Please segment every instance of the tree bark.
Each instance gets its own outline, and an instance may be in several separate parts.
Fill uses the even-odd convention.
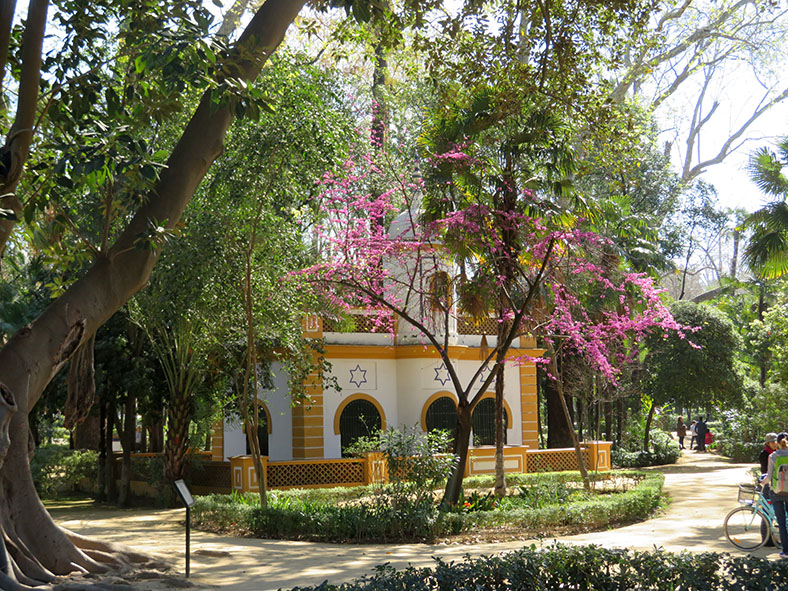
[[[115,428],[115,411],[114,404],[108,401],[106,404],[106,416],[105,429],[102,435],[106,452],[104,458],[104,500],[111,501],[116,498],[115,461],[115,456],[113,448],[113,436]]]
[[[131,466],[131,454],[134,450],[135,446],[136,424],[136,398],[127,392],[124,408],[123,427],[121,437],[122,453],[120,487],[118,493],[118,506],[123,507],[127,506],[130,498]]]
[[[495,456],[495,474],[494,493],[497,498],[503,498],[506,494],[506,485],[504,461],[504,443],[505,439],[504,408],[504,373],[503,360],[501,360],[499,365],[495,383],[495,443],[496,447]]]
[[[562,402],[559,397],[558,389],[555,381],[545,374],[544,370],[539,369],[544,387],[544,392],[546,404],[548,432],[547,439],[547,447],[550,449],[572,447],[572,436],[570,432],[570,428],[563,414],[563,406],[566,405],[566,401]]]
[[[103,437],[106,421],[106,404],[101,400],[99,405],[100,409],[98,447],[99,456],[98,459],[97,482],[97,493],[96,497],[99,502],[103,502],[106,498],[105,483],[106,460],[107,452],[104,435]]]
[[[78,570],[100,572],[118,564],[118,560],[139,561],[140,556],[100,542],[87,541],[56,526],[37,497],[28,463],[28,414],[40,397],[46,385],[81,344],[86,335],[92,334],[146,282],[156,259],[156,253],[136,247],[138,236],[155,223],[174,229],[196,188],[213,162],[222,152],[225,134],[234,116],[233,101],[217,108],[206,93],[173,150],[157,184],[111,249],[32,323],[13,336],[0,351],[0,380],[21,410],[10,418],[10,448],[4,465],[0,471],[0,515],[6,547],[18,549],[3,576],[47,583],[55,575],[62,575]],[[304,0],[268,0],[259,10],[239,40],[236,65],[240,77],[254,79],[269,56],[282,40],[286,30],[304,4]],[[42,23],[38,40],[38,65],[46,13],[46,1],[32,0],[24,39],[36,38],[35,24]],[[18,116],[8,141],[24,142],[32,135],[32,121],[23,124]],[[36,110],[36,94],[29,100],[19,95],[19,109]],[[34,72],[36,93],[40,67],[29,64],[23,58],[23,70]],[[0,251],[4,246],[9,229],[0,228]],[[12,153],[26,155],[21,144],[16,143]],[[4,580],[0,582],[0,589],[15,588]],[[12,158],[12,170],[16,170],[21,160]]]
[[[575,453],[577,463],[586,491],[591,489],[589,477],[578,438],[572,425],[572,421],[563,391],[562,381],[556,357],[556,351],[552,345],[548,342],[547,349],[550,356],[550,367],[554,377],[565,420],[569,429]]]
[[[458,461],[449,477],[441,504],[442,508],[447,509],[457,505],[462,488],[462,484],[469,447],[472,423],[472,405],[466,400],[459,401],[458,408],[458,417],[456,437],[455,436],[453,453],[458,459]]]
[[[42,57],[42,49],[46,28],[48,5],[48,0],[30,0],[21,51],[21,70],[16,102],[17,110],[13,124],[0,151],[0,209],[13,211],[13,217],[0,215],[0,259],[2,259],[6,245],[16,222],[21,216],[22,204],[15,194],[16,188],[22,175],[32,141],[36,119]],[[4,6],[0,11],[3,19],[0,43],[6,44],[3,59],[7,57],[8,42],[4,37],[8,17],[13,18],[13,3],[3,2],[12,6]]]
[[[650,431],[656,405],[653,401],[650,407],[646,422],[643,446],[643,451],[648,451],[649,447],[650,439]]]

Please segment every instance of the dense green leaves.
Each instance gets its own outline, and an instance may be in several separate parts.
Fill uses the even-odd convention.
[[[742,392],[742,380],[735,367],[735,353],[740,346],[740,338],[729,319],[712,307],[686,302],[675,302],[670,309],[676,321],[695,330],[684,335],[676,334],[655,334],[647,340],[648,351],[644,364],[645,388],[658,404],[674,401],[682,405],[705,406],[716,403],[735,403],[740,399]]]

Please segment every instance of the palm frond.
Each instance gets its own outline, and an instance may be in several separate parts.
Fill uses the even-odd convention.
[[[751,157],[747,167],[751,179],[763,193],[784,199],[788,196],[788,179],[783,173],[783,168],[784,164],[777,155],[768,148],[762,147],[757,150]]]

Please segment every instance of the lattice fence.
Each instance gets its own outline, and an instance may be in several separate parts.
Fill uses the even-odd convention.
[[[457,328],[458,334],[465,335],[497,335],[498,322],[493,318],[486,318],[476,319],[468,317],[459,317],[457,323]]]
[[[272,462],[267,463],[267,483],[269,488],[307,487],[350,485],[364,485],[364,460],[354,459],[330,461]]]
[[[573,471],[578,469],[574,448],[569,449],[553,450],[539,450],[527,451],[527,468],[528,472],[562,471]],[[583,457],[586,467],[591,466],[591,451],[588,449],[582,449]]]
[[[478,319],[464,316],[457,319],[457,332],[461,335],[497,335],[498,323],[495,318],[482,318]],[[528,332],[528,328],[524,323],[521,330]]]
[[[224,492],[229,493],[231,490],[231,475],[229,463],[218,461],[199,461],[193,463],[189,468],[186,479],[190,486],[192,486],[196,491],[209,489],[213,492],[221,493]]]

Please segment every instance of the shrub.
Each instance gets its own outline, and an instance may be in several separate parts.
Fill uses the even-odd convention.
[[[736,462],[745,463],[753,463],[758,461],[758,455],[765,445],[761,442],[743,442],[731,437],[719,437],[715,442],[717,450],[723,455],[728,457]]]
[[[37,448],[30,463],[34,484],[40,496],[50,497],[67,492],[72,492],[77,489],[77,485],[86,482],[88,487],[92,487],[96,484],[98,464],[98,453],[91,450],[71,450],[57,446]]]
[[[659,550],[645,552],[603,548],[596,546],[570,546],[558,544],[543,549],[533,546],[502,555],[473,558],[447,563],[437,558],[435,568],[409,567],[400,571],[387,564],[376,567],[375,573],[352,582],[335,585],[324,583],[317,587],[295,587],[293,591],[387,591],[398,589],[413,591],[467,591],[483,589],[502,591],[533,591],[549,589],[582,589],[588,591],[636,589],[652,591],[674,591],[678,589],[702,589],[706,591],[732,591],[749,590],[776,591],[788,588],[788,561],[770,561],[764,558],[713,553],[675,553]]]
[[[492,510],[493,499],[477,492],[468,497],[474,501],[470,510],[448,513],[439,512],[432,498],[417,495],[409,497],[375,494],[368,498],[357,499],[338,504],[328,499],[311,500],[304,495],[293,495],[291,491],[273,491],[267,508],[261,508],[254,496],[213,495],[198,497],[192,513],[196,525],[215,531],[229,531],[258,537],[334,541],[357,541],[429,540],[478,528],[515,527],[536,533],[555,526],[568,526],[586,529],[643,519],[659,506],[664,476],[657,473],[649,474],[634,472],[605,473],[593,475],[601,494],[588,495],[582,492],[582,483],[577,472],[512,475],[512,480],[519,481],[527,492],[504,499]],[[623,483],[638,483],[629,491]],[[560,487],[561,493],[545,494]]]
[[[650,435],[652,450],[646,451],[641,450],[631,451],[621,448],[614,448],[611,453],[613,464],[622,468],[637,468],[650,466],[671,464],[676,463],[681,454],[678,444],[668,433],[658,429],[652,431]]]

